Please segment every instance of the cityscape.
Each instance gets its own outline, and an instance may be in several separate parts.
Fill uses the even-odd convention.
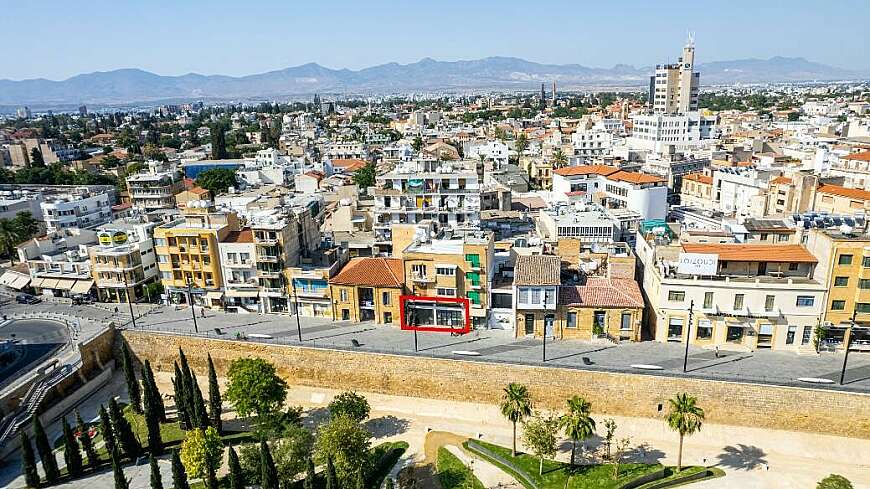
[[[163,49],[187,34],[170,34],[137,64],[129,60],[88,73],[94,60],[28,62],[0,80],[0,486],[14,488],[261,489],[706,488],[870,488],[870,71],[837,53],[759,34],[759,43],[727,45],[696,13],[685,14],[705,30],[668,25],[668,35],[648,36],[645,47],[603,42],[595,49],[636,63],[596,69],[602,52],[556,62],[562,47],[533,62],[517,39],[502,38],[500,52],[418,39],[399,45],[405,28],[428,29],[419,15],[395,30],[396,42],[382,44],[380,32],[352,47],[300,27],[331,64],[345,48],[349,68],[333,69],[312,62],[270,72],[259,57],[290,65],[272,46],[215,65],[226,74],[202,75],[174,67],[184,55]],[[368,12],[340,11],[332,19],[336,28],[388,7],[377,0]],[[778,6],[783,16],[821,16],[822,6]],[[850,32],[848,50],[862,55],[868,34]],[[427,44],[440,57],[398,64]],[[514,5],[489,19],[515,26]],[[489,28],[457,38],[491,43]],[[739,49],[767,43],[757,59]],[[111,26],[103,40],[124,42]],[[314,7],[299,19],[328,16]],[[245,25],[236,34],[256,36],[256,27]],[[588,7],[606,16],[616,6]],[[163,53],[166,70],[152,64]]]

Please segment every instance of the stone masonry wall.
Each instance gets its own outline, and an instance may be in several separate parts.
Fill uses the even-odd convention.
[[[870,395],[832,391],[619,373],[614,373],[403,356],[270,345],[159,334],[126,330],[121,335],[141,360],[149,359],[156,370],[171,372],[179,347],[183,348],[197,374],[205,375],[207,353],[211,354],[220,376],[224,373],[233,359],[250,356],[261,357],[275,364],[280,375],[290,384],[375,392],[394,395],[459,400],[496,404],[500,398],[503,387],[510,382],[520,382],[529,385],[536,407],[562,410],[566,399],[577,393],[592,401],[595,413],[654,418],[663,418],[667,410],[667,400],[679,392],[688,392],[698,397],[709,423],[811,432],[870,439]]]

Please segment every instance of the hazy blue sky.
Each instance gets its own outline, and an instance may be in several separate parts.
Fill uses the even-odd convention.
[[[77,73],[135,67],[167,75],[189,73],[243,75],[314,62],[333,68],[358,68],[394,61],[408,64],[426,56],[441,60],[470,59],[489,56],[517,56],[533,61],[609,67],[617,63],[648,65],[676,58],[689,28],[696,33],[698,62],[755,57],[799,56],[845,68],[870,69],[869,1],[865,0],[808,1],[804,0],[735,0],[719,1],[647,0],[550,1],[358,0],[354,1],[248,0],[0,0],[0,28],[5,56],[0,68],[0,78],[18,79],[39,77],[62,79]]]

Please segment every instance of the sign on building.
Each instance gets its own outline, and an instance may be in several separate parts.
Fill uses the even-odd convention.
[[[718,254],[685,253],[680,253],[677,273],[689,275],[697,275],[712,276],[717,274],[718,260]]]

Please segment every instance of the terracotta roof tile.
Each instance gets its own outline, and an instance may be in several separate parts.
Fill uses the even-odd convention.
[[[560,287],[560,305],[577,305],[583,307],[619,307],[640,308],[644,307],[643,297],[636,281],[627,279],[589,278],[584,286],[576,286]]]
[[[635,184],[660,183],[665,181],[663,178],[643,173],[634,172],[620,171],[606,176],[607,179],[615,181],[623,181]]]
[[[514,270],[514,285],[561,285],[561,260],[558,256],[546,255],[522,255],[517,258]]]
[[[578,166],[565,167],[554,170],[554,173],[562,176],[585,175],[593,174],[606,176],[620,171],[619,168],[606,165],[580,165]]]
[[[792,179],[788,177],[783,176],[779,176],[779,177],[774,178],[769,182],[772,184],[785,184],[789,185],[793,183]]]
[[[695,244],[685,243],[681,246],[686,253],[717,254],[720,261],[774,262],[782,263],[787,262],[817,263],[817,259],[801,245],[776,245],[754,244]]]
[[[374,257],[354,258],[334,277],[328,282],[332,284],[343,285],[401,288],[404,284],[404,271],[402,259]]]
[[[842,157],[842,159],[862,161],[870,161],[870,151],[863,151],[865,152],[853,153]]]
[[[253,236],[251,228],[244,228],[239,231],[232,231],[226,236],[222,242],[227,243],[253,243]]]
[[[714,179],[710,176],[699,173],[691,173],[683,176],[683,180],[689,180],[708,185],[712,185]]]
[[[357,171],[361,169],[367,165],[366,161],[359,159],[334,159],[330,161],[334,167],[338,167],[348,172],[353,172]]]
[[[818,193],[828,194],[862,200],[870,200],[870,191],[845,187],[829,184],[824,184],[818,187]]]

